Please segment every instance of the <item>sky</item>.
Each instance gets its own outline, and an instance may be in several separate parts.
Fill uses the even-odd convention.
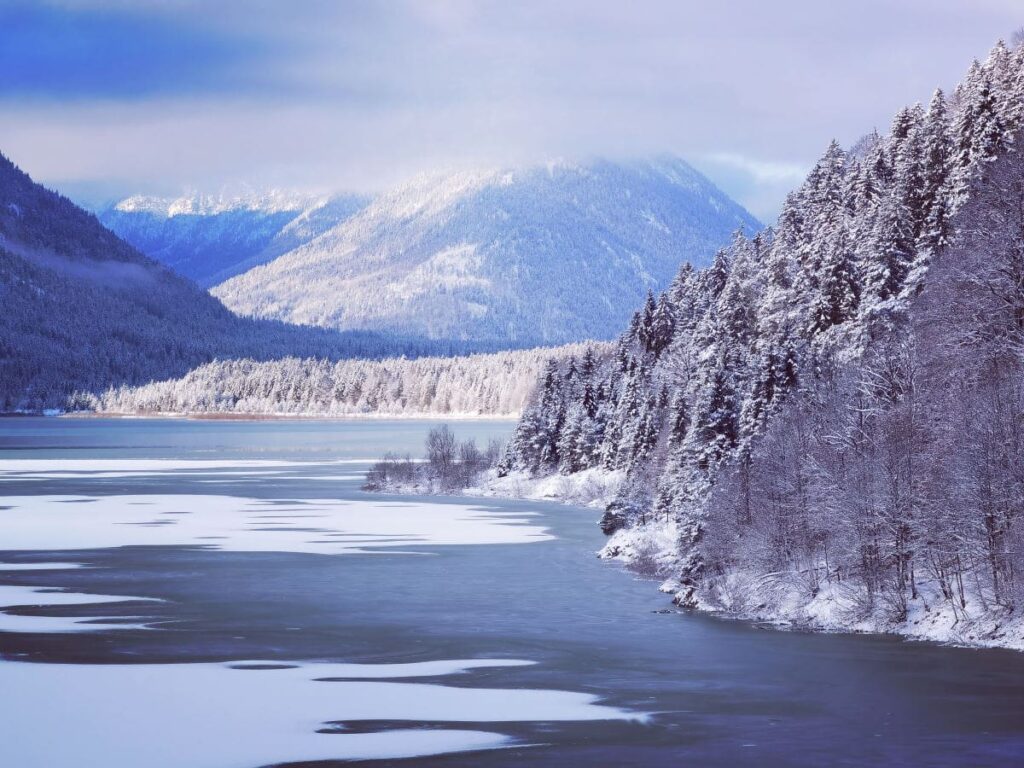
[[[148,0],[0,0],[0,150],[37,179],[91,205],[133,193],[162,194],[270,186],[297,189],[375,191],[421,172],[480,165],[513,165],[557,159],[633,158],[670,152],[684,157],[765,222],[774,219],[784,197],[834,137],[846,146],[874,128],[884,131],[899,106],[928,99],[936,86],[952,87],[975,57],[983,58],[998,38],[1010,39],[1024,23],[1023,0],[717,0],[557,0],[516,2],[479,0]]]

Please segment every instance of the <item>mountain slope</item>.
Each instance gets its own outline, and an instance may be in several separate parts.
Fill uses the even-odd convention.
[[[294,355],[332,358],[452,352],[450,346],[384,337],[370,333],[343,333],[240,318],[199,287],[143,255],[101,225],[97,219],[55,193],[38,185],[0,154],[0,412],[23,408],[63,407],[74,391],[101,391],[112,385],[139,383],[176,376],[218,357],[249,357],[262,360]]]
[[[501,470],[524,481],[523,475],[607,473],[624,478],[601,523],[613,535],[604,552],[666,577],[678,603],[748,617],[828,628],[892,632],[962,644],[1024,646],[1024,288],[1024,44],[1012,50],[1000,43],[984,63],[975,62],[950,98],[937,90],[927,108],[917,104],[899,111],[887,136],[871,135],[849,152],[832,143],[801,186],[790,194],[775,228],[752,239],[740,237],[704,271],[684,266],[669,290],[637,311],[608,363],[586,376],[568,366],[551,365],[520,422]]]
[[[433,337],[519,342],[554,343],[613,336],[648,290],[666,286],[682,258],[703,265],[737,228],[757,229],[757,221],[683,161],[666,157],[655,162],[562,164],[519,170],[493,170],[421,178],[376,199],[358,214],[290,253],[215,287],[212,292],[238,313],[340,329],[373,329]]]
[[[368,202],[367,198],[355,195],[317,196],[273,192],[227,199],[198,196],[177,198],[130,197],[98,213],[101,223],[144,253],[204,286],[213,285],[292,250],[348,218]]]

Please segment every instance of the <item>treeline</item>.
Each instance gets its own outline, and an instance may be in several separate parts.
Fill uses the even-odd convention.
[[[116,387],[96,396],[82,395],[77,399],[81,407],[101,412],[226,413],[328,415],[382,414],[399,416],[433,414],[518,415],[548,360],[571,359],[582,356],[595,359],[608,353],[610,344],[578,345],[453,357],[392,358],[380,360],[353,359],[335,362],[295,358],[264,362],[246,359],[219,361],[197,368],[181,378],[133,387]]]
[[[772,614],[840,588],[851,614],[903,621],[912,605],[941,606],[960,615],[1013,611],[1024,596],[1021,508],[1024,503],[1024,166],[1018,150],[1024,101],[1024,49],[998,44],[984,63],[975,62],[950,97],[937,90],[929,105],[900,110],[887,136],[871,134],[847,151],[832,143],[799,189],[790,194],[775,228],[749,237],[742,233],[702,272],[684,266],[667,292],[647,299],[607,361],[582,371],[563,363],[546,370],[536,404],[525,410],[500,471],[565,472],[596,466],[627,471],[623,491],[603,520],[607,530],[669,524],[678,528],[678,601]]]

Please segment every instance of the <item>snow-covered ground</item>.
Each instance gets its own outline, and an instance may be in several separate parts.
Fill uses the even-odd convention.
[[[525,472],[514,472],[501,478],[493,468],[484,473],[475,485],[459,490],[441,490],[430,482],[421,480],[410,483],[390,483],[381,490],[391,493],[411,495],[430,494],[460,495],[475,498],[503,498],[558,502],[570,505],[602,509],[614,498],[623,477],[622,472],[609,472],[599,469],[590,469],[568,476],[555,474],[541,477],[533,477]]]
[[[919,641],[930,641],[969,647],[997,647],[1024,650],[1024,617],[1011,615],[998,607],[986,604],[982,596],[972,589],[966,590],[966,608],[954,608],[953,604],[943,597],[935,581],[918,582],[919,598],[908,600],[905,620],[893,620],[893,607],[880,595],[873,607],[864,605],[864,590],[836,581],[822,583],[814,594],[807,587],[775,576],[736,570],[707,585],[697,593],[699,609],[729,617],[769,623],[780,628],[807,629],[817,631],[892,634]],[[681,585],[671,579],[662,585],[662,590],[675,595],[682,595]]]
[[[498,477],[494,471],[488,473],[480,485],[466,490],[466,495],[489,497],[518,498],[533,500],[558,501],[567,504],[603,509],[614,497],[623,478],[623,473],[606,471],[594,468],[566,476],[557,474],[540,477],[532,477],[526,472],[514,472],[505,477]]]

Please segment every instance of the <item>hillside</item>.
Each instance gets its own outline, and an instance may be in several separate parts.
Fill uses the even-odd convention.
[[[239,318],[199,287],[144,256],[101,225],[98,220],[59,195],[35,183],[1,154],[0,158],[0,411],[67,406],[69,396],[78,391],[100,392],[115,384],[135,384],[178,375],[216,358],[246,357],[264,360],[294,355],[330,358],[460,352],[467,346],[359,333],[345,333]]]
[[[525,411],[501,470],[510,477],[589,474],[625,476],[601,523],[612,536],[604,552],[664,577],[680,605],[823,628],[885,631],[968,644],[1024,646],[1024,558],[1024,257],[1024,160],[1019,153],[1024,107],[1024,49],[998,45],[984,64],[975,62],[949,99],[938,90],[927,108],[917,104],[899,111],[887,136],[870,135],[849,151],[833,143],[786,204],[775,228],[753,238],[739,237],[704,271],[683,266],[669,290],[637,311],[606,366],[585,378],[554,365],[547,371],[536,402]]]
[[[392,358],[380,360],[351,359],[336,362],[292,358],[262,362],[250,360],[217,361],[196,369],[180,378],[133,387],[123,385],[86,400],[82,403],[98,413],[175,413],[248,414],[320,416],[381,415],[394,416],[517,416],[548,361],[603,357],[610,351],[609,344],[575,344],[554,348],[542,348],[453,357]]]
[[[562,164],[514,170],[491,170],[421,178],[379,197],[353,217],[285,255],[216,286],[212,292],[240,314],[340,329],[363,329],[429,337],[492,341],[511,344],[551,344],[614,336],[647,291],[665,288],[682,259],[702,266],[736,229],[755,230],[757,221],[683,161],[667,157],[654,162]]]
[[[365,205],[369,199],[355,195],[308,195],[272,192],[230,198],[203,196],[173,198],[129,197],[98,213],[100,222],[142,252],[180,274],[208,287],[277,257],[307,242],[348,218]]]

